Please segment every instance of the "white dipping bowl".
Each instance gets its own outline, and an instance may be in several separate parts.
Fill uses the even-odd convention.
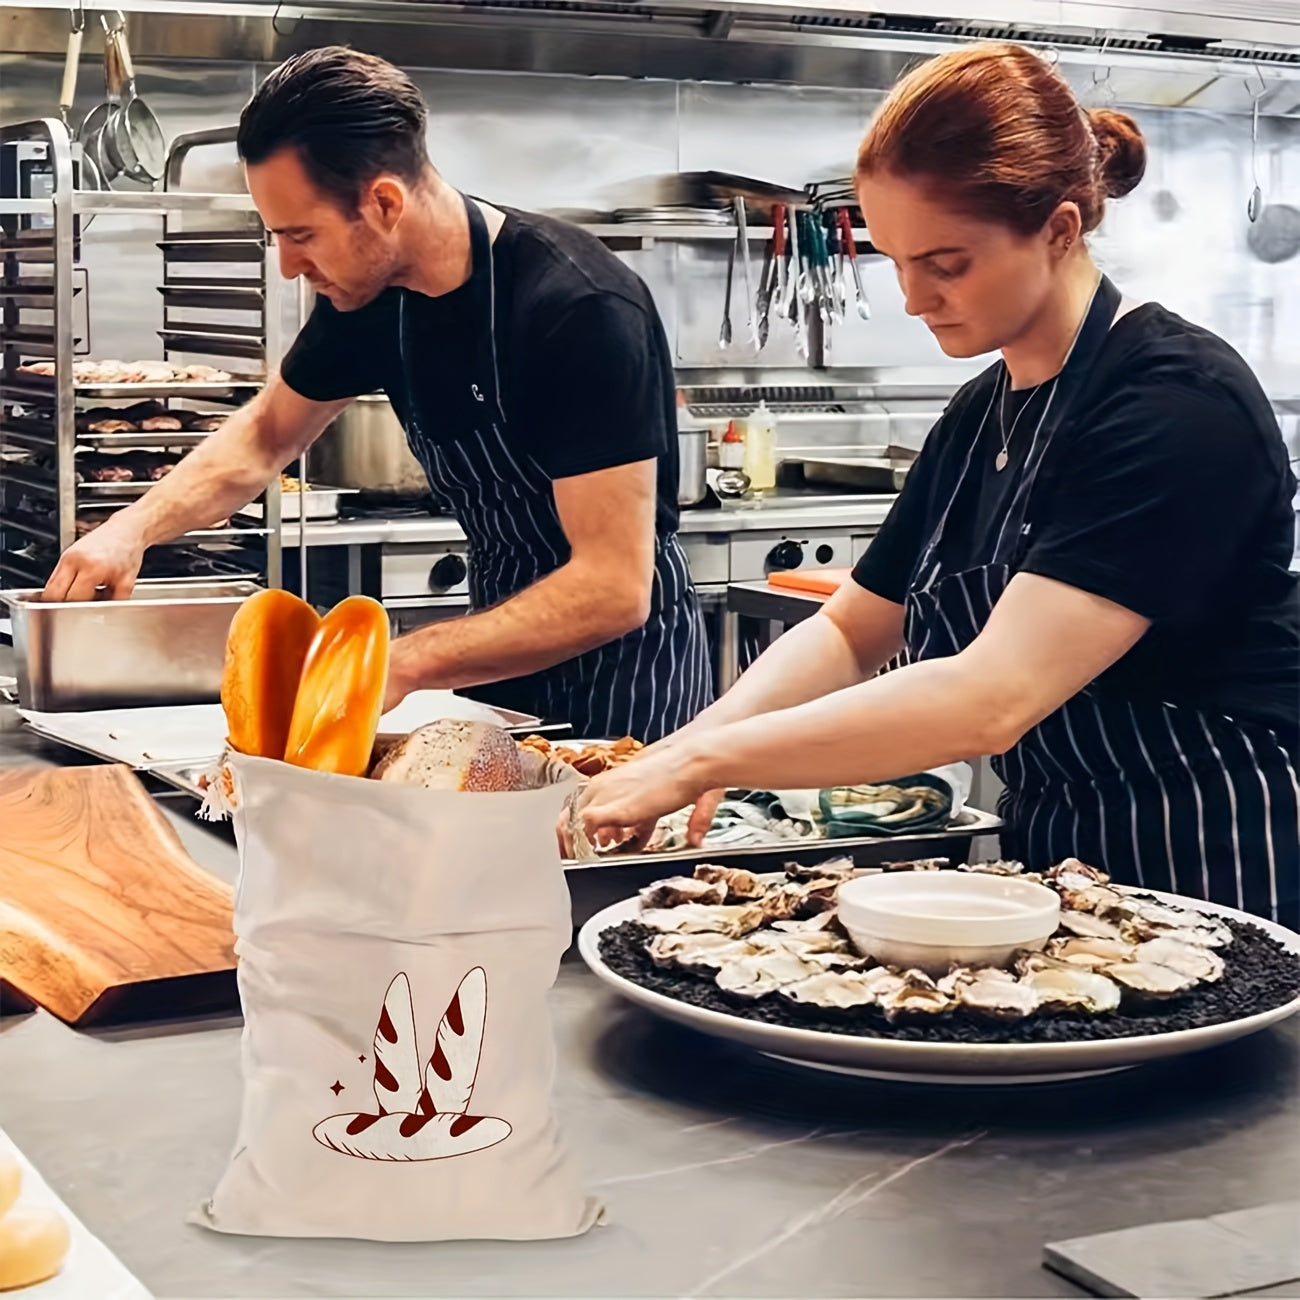
[[[935,871],[899,871],[859,877],[844,883],[838,891],[838,917],[859,952],[885,965],[920,969],[938,977],[954,966],[1006,966],[1017,950],[1040,950],[1059,926],[1060,898],[1055,890],[1032,881],[984,873],[943,870]]]

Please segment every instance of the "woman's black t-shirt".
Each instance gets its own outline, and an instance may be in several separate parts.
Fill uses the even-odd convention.
[[[1300,577],[1289,570],[1295,547],[1294,482],[1275,415],[1247,363],[1225,342],[1154,304],[1145,304],[1115,322],[1095,366],[1047,449],[1034,485],[1019,570],[1040,574],[1114,601],[1152,621],[1146,636],[1099,679],[1130,698],[1156,700],[1265,725],[1300,763]],[[997,403],[979,428],[1001,381],[998,364],[960,389],[927,440],[888,518],[854,572],[858,584],[891,601],[904,602],[918,559],[951,501],[939,556],[950,571],[986,561],[985,542],[1001,525],[1046,399],[1046,387],[1007,395],[1006,426],[1021,416],[1010,439],[1008,469],[998,474],[993,463],[1002,444]],[[961,472],[978,436],[966,478]]]

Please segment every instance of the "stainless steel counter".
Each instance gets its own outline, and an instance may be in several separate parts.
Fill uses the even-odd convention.
[[[878,528],[895,499],[893,495],[881,495],[774,498],[758,504],[731,504],[712,509],[701,508],[682,510],[679,529],[682,534],[807,530],[811,528]],[[465,540],[464,532],[454,518],[430,516],[415,518],[335,520],[306,523],[307,546],[362,546],[376,544],[456,543]],[[300,525],[293,521],[282,524],[282,544],[288,548],[300,545]]]
[[[663,1024],[616,999],[572,956],[563,964],[551,1004],[559,1055],[555,1111],[589,1187],[609,1205],[609,1224],[578,1240],[551,1243],[408,1245],[219,1237],[184,1221],[211,1190],[231,1150],[240,1095],[238,1019],[189,1020],[78,1034],[43,1013],[0,1018],[0,1124],[88,1225],[158,1297],[779,1297],[1064,1297],[1084,1294],[1040,1265],[1043,1243],[1164,1218],[1193,1218],[1300,1195],[1300,1018],[1228,1048],[1149,1069],[1036,1089],[974,1089],[876,1083],[797,1069]],[[222,878],[233,879],[237,858],[228,838],[175,812],[170,816],[195,859]],[[20,729],[12,709],[0,704],[0,765],[53,763],[65,756]],[[595,870],[571,882],[578,915],[604,904],[611,883]]]

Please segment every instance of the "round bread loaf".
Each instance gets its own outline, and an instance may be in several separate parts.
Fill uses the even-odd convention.
[[[418,785],[432,789],[478,792],[500,792],[517,791],[523,788],[523,776],[518,748],[507,731],[487,723],[444,718],[417,729],[390,749],[375,767],[373,775],[376,779]]]
[[[68,1225],[56,1210],[48,1207],[20,1205],[10,1210],[0,1221],[0,1291],[15,1290],[35,1285],[56,1275],[62,1267],[70,1246],[71,1239]]]

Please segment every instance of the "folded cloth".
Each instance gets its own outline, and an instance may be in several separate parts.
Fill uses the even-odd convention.
[[[884,837],[909,835],[946,826],[952,817],[956,796],[952,783],[939,776],[926,772],[903,777],[890,784],[835,787],[820,791],[818,803],[821,824],[827,838],[874,836]]]

